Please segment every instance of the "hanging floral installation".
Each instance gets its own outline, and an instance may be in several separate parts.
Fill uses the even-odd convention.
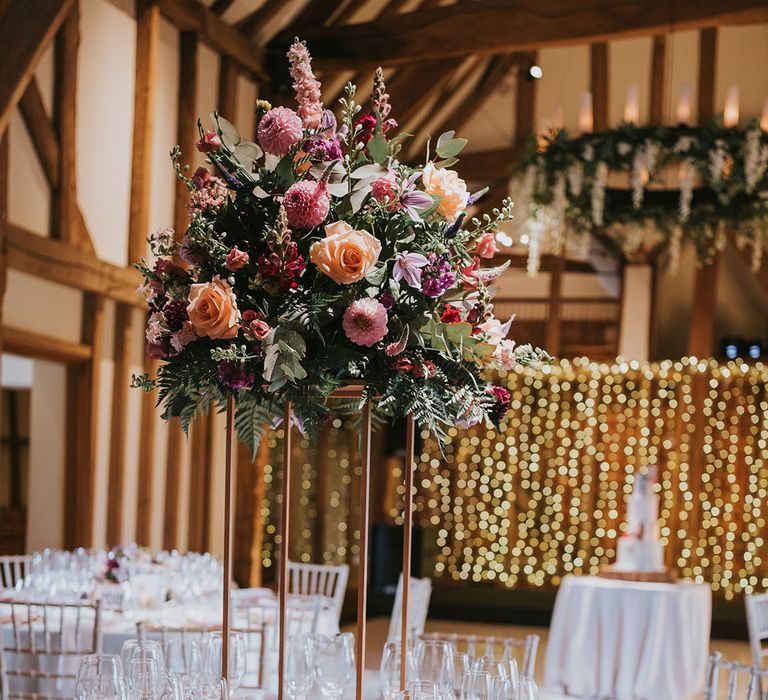
[[[184,233],[163,229],[148,238],[154,258],[136,265],[145,279],[142,291],[148,303],[147,353],[160,361],[157,377],[136,377],[133,383],[148,390],[157,388],[166,419],[178,415],[186,428],[194,416],[235,396],[237,436],[255,451],[264,425],[279,421],[285,401],[291,401],[299,428],[311,433],[325,421],[333,407],[325,399],[350,379],[365,385],[363,400],[376,395],[375,412],[381,419],[411,414],[422,427],[441,438],[447,425],[471,425],[486,420],[498,424],[509,407],[509,391],[489,381],[485,371],[547,361],[547,354],[507,339],[509,325],[494,318],[489,284],[507,268],[481,269],[480,260],[494,257],[497,226],[511,217],[511,200],[481,219],[467,219],[466,210],[482,193],[471,194],[452,167],[466,142],[449,131],[438,138],[422,166],[412,167],[397,160],[404,135],[398,135],[381,71],[377,71],[369,110],[355,103],[355,85],[349,84],[342,102],[341,125],[323,103],[306,46],[296,40],[288,53],[298,109],[259,103],[257,142],[244,141],[230,123],[214,113],[212,130],[201,129],[197,146],[211,165],[188,175],[177,148],[172,153],[177,173],[189,189],[189,225]]]
[[[529,156],[524,159],[513,183],[516,205],[536,251],[532,253],[534,270],[541,236],[549,234],[552,253],[559,253],[566,241],[599,231],[612,239],[630,256],[638,248],[649,231],[668,240],[670,266],[675,269],[683,240],[691,240],[701,260],[707,262],[726,245],[727,232],[734,231],[738,245],[752,244],[754,268],[759,269],[768,219],[768,134],[755,122],[744,129],[716,124],[701,128],[684,125],[673,127],[638,126],[624,122],[615,130],[572,137],[563,129],[539,137]]]

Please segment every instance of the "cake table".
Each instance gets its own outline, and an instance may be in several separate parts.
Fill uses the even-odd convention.
[[[708,653],[711,615],[711,591],[709,585],[683,581],[676,583],[657,583],[626,581],[589,576],[568,576],[563,579],[557,597],[548,639],[545,672],[545,686],[547,690],[581,698],[609,698],[613,700],[686,700],[699,694],[703,688]]]

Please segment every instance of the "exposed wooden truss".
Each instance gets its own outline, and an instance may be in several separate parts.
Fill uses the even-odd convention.
[[[768,7],[763,0],[682,0],[673,6],[651,0],[547,0],[523,0],[512,5],[508,0],[485,0],[481,3],[463,2],[451,6],[417,10],[409,14],[407,22],[397,17],[383,17],[372,21],[344,27],[319,27],[305,31],[305,37],[310,44],[318,67],[329,70],[343,70],[353,63],[360,69],[382,65],[404,65],[422,61],[432,61],[473,54],[492,54],[534,50],[554,45],[594,43],[633,36],[655,34],[672,30],[697,29],[732,23],[754,23],[768,20]],[[276,45],[283,46],[292,38],[283,33]]]

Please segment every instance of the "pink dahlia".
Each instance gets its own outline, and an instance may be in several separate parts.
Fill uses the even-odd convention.
[[[298,114],[289,108],[279,106],[268,111],[261,119],[258,126],[258,140],[263,149],[272,155],[283,156],[287,154],[291,148],[301,140],[303,135],[303,128],[301,119]]]
[[[324,183],[318,183],[313,181],[305,180],[293,184],[285,193],[283,204],[289,225],[294,228],[307,230],[319,225],[325,220],[328,215],[330,207],[330,200]]]
[[[387,312],[385,308],[378,300],[370,298],[354,300],[346,310],[343,317],[342,325],[346,335],[354,344],[370,347],[384,338],[388,332],[387,321]]]

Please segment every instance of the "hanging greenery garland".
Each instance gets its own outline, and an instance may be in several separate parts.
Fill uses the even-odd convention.
[[[538,251],[541,232],[549,232],[552,252],[559,252],[571,236],[576,241],[597,230],[610,237],[630,256],[642,243],[644,235],[650,228],[669,242],[671,267],[676,265],[682,240],[691,240],[701,260],[708,261],[725,246],[727,231],[735,231],[738,244],[752,243],[753,265],[759,268],[763,247],[763,236],[768,223],[768,134],[754,121],[746,129],[728,128],[718,123],[705,127],[676,126],[672,127],[642,126],[622,122],[617,129],[573,137],[562,129],[539,137],[514,178],[514,197],[529,239]]]

